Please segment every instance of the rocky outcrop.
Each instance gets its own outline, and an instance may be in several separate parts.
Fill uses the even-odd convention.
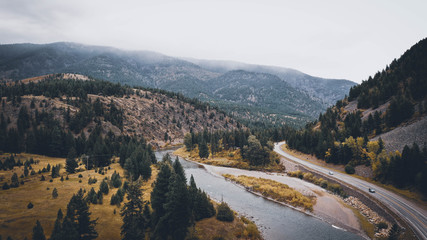
[[[349,205],[353,207],[358,210],[361,214],[367,218],[369,222],[377,226],[381,223],[386,223],[388,227],[385,229],[380,229],[376,228],[376,229],[375,237],[382,238],[387,237],[391,228],[391,224],[382,217],[380,216],[374,211],[361,202],[358,198],[351,196],[344,199],[344,201]]]

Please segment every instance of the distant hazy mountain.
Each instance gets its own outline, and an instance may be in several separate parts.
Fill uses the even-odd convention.
[[[345,80],[336,80],[313,77],[292,69],[244,64],[235,62],[183,59],[166,56],[158,53],[146,51],[126,51],[108,47],[90,46],[74,43],[54,43],[50,44],[20,44],[0,45],[0,80],[15,80],[52,73],[62,73],[67,72],[88,75],[92,77],[125,84],[164,89],[182,93],[190,97],[196,97],[221,106],[226,110],[240,117],[254,120],[266,120],[270,122],[282,121],[300,123],[316,117],[329,106],[345,96],[348,91],[355,83]]]
[[[349,89],[357,83],[351,81],[342,79],[327,79],[311,76],[293,69],[271,66],[256,65],[230,61],[203,60],[187,58],[187,60],[196,64],[203,68],[216,72],[223,73],[234,70],[243,70],[252,72],[273,74],[278,77],[283,81],[287,83],[294,88],[307,92],[312,99],[320,103],[325,107],[331,106],[341,99],[347,94]]]

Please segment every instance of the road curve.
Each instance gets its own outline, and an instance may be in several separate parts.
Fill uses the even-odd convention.
[[[406,221],[413,229],[419,239],[427,240],[427,211],[421,208],[415,204],[396,194],[395,194],[376,185],[354,177],[338,172],[334,172],[334,175],[329,175],[331,177],[346,183],[362,191],[381,202],[387,206],[400,217]],[[285,142],[275,143],[274,151],[282,156],[316,171],[328,175],[330,171],[329,169],[319,166],[298,158],[287,153],[282,150],[281,147]],[[369,193],[369,188],[375,189],[376,193]]]

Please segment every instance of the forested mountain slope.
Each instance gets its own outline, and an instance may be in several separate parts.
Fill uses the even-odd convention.
[[[340,101],[321,115],[318,120],[307,125],[303,130],[289,133],[288,142],[290,147],[306,153],[313,153],[319,158],[332,163],[346,164],[349,172],[353,172],[352,167],[363,164],[371,166],[375,178],[382,181],[392,183],[399,187],[414,186],[427,195],[427,130],[427,106],[427,39],[423,39],[408,50],[398,59],[394,61],[382,71],[357,86],[352,87],[349,93],[349,97]]]
[[[167,56],[157,53],[145,51],[125,51],[108,47],[90,46],[74,43],[53,43],[40,45],[34,44],[18,44],[0,45],[0,79],[14,81],[36,76],[55,73],[78,73],[96,78],[128,85],[155,88],[181,93],[188,97],[195,97],[219,105],[228,112],[233,112],[237,117],[250,120],[262,120],[271,123],[281,123],[285,122],[299,125],[316,117],[328,107],[344,96],[355,83],[349,81],[318,78],[290,69],[243,64],[233,64],[213,61],[208,64],[204,60],[190,61]],[[246,82],[248,75],[262,85],[261,90],[251,83]],[[229,80],[227,92],[223,91],[224,86],[220,84],[225,80]],[[257,104],[253,104],[253,92],[257,93]],[[228,98],[242,95],[238,102]],[[251,91],[241,92],[242,88],[251,88]],[[265,89],[274,89],[273,95]],[[244,85],[234,84],[238,82]]]
[[[234,129],[238,123],[223,113],[197,100],[186,98],[181,95],[160,90],[146,89],[135,89],[108,82],[91,79],[85,76],[70,74],[58,74],[44,76],[27,80],[17,83],[2,84],[0,88],[1,98],[0,117],[1,115],[0,144],[1,150],[8,152],[19,152],[23,151],[58,156],[66,156],[70,144],[77,148],[80,141],[91,139],[96,142],[98,136],[111,138],[134,137],[145,140],[155,146],[160,146],[182,142],[185,133],[193,131]],[[83,148],[80,152],[85,152]]]

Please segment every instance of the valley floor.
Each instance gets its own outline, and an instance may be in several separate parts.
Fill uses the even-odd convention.
[[[324,189],[316,185],[297,178],[292,178],[283,173],[270,173],[259,171],[252,171],[248,170],[225,167],[214,166],[201,163],[198,163],[205,167],[207,171],[215,175],[221,176],[224,174],[229,174],[237,176],[243,175],[268,179],[283,183],[307,196],[315,196],[317,200],[312,213],[307,213],[319,218],[333,225],[361,235],[366,237],[358,218],[351,207],[350,207],[339,197],[328,192]],[[283,163],[288,170],[296,167],[290,162]],[[180,154],[179,151],[174,154]]]

